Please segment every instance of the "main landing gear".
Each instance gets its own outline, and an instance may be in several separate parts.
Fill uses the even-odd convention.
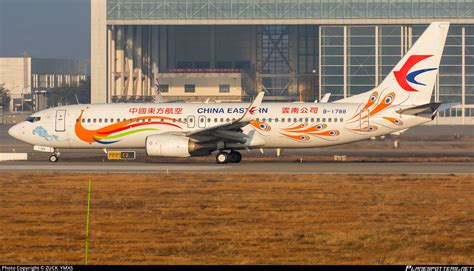
[[[54,151],[49,158],[49,161],[52,162],[57,162],[59,160],[59,156],[60,154],[58,150],[56,149],[54,149]]]
[[[233,150],[229,152],[231,153],[220,151],[216,156],[216,161],[218,164],[235,163],[240,163],[242,159],[242,155],[237,151],[233,151]]]

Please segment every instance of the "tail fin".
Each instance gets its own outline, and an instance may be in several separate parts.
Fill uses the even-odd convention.
[[[432,22],[408,52],[398,63],[379,86],[370,91],[344,99],[335,102],[351,103],[374,102],[380,99],[393,104],[418,105],[429,103],[431,98],[438,71],[441,58],[449,28],[449,22]]]

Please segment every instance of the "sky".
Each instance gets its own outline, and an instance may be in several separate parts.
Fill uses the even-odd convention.
[[[77,59],[90,59],[90,0],[0,0],[0,57],[22,56],[25,48],[33,58],[34,57]]]

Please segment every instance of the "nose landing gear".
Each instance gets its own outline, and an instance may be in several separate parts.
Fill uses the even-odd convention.
[[[242,159],[242,155],[237,151],[233,151],[233,150],[229,153],[223,151],[219,152],[216,156],[216,161],[218,164],[235,163],[240,163]]]

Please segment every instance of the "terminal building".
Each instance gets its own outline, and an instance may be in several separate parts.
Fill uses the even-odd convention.
[[[43,98],[45,91],[49,89],[66,86],[78,85],[81,81],[85,80],[89,73],[88,68],[89,63],[84,60],[58,59],[50,58],[37,58],[26,55],[22,57],[0,57],[0,86],[9,90],[10,100],[9,108],[3,108],[2,111],[8,111],[13,112],[37,110],[44,108],[45,104],[40,106],[38,97]],[[44,99],[41,99],[41,103],[44,103]]]
[[[470,0],[274,0],[91,0],[91,71],[92,89],[91,98],[93,103],[137,101],[151,100],[158,85],[164,96],[186,100],[240,101],[250,99],[256,92],[265,91],[267,101],[319,101],[324,94],[331,93],[331,101],[370,90],[385,77],[432,21],[449,21],[451,25],[432,101],[457,102],[461,104],[441,114],[436,123],[449,124],[474,124],[474,2]]]

